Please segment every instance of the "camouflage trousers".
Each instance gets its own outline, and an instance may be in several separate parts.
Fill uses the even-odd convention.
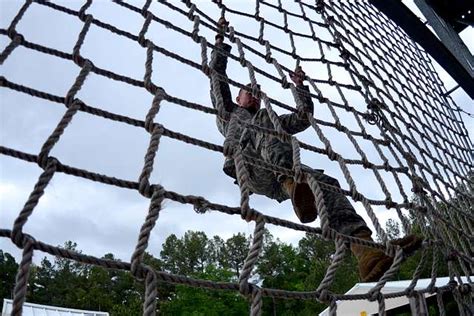
[[[322,170],[314,169],[302,164],[302,169],[307,175],[315,178],[321,185],[322,192],[328,215],[329,224],[331,228],[343,234],[351,235],[360,230],[365,229],[370,231],[362,217],[357,214],[347,197],[343,194],[325,186],[324,184],[330,185],[337,190],[340,186],[337,180],[325,174]],[[249,175],[249,189],[254,193],[263,195],[281,202],[291,198],[282,185],[282,178],[279,174],[257,166],[248,163],[246,165]],[[245,151],[246,155],[251,156],[259,155],[258,159],[262,159],[268,163],[289,169],[293,169],[293,163],[291,147],[287,147],[280,142],[276,142],[273,147],[271,143],[258,152],[249,148]],[[232,160],[225,162],[224,171],[235,179],[235,167]]]

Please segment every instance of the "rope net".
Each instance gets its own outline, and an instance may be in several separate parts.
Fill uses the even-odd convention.
[[[472,186],[472,145],[460,114],[461,109],[449,97],[428,56],[393,23],[366,1],[256,1],[252,3],[253,10],[239,10],[226,6],[225,1],[213,1],[213,17],[201,9],[202,4],[184,0],[180,3],[158,0],[159,10],[151,10],[152,0],[147,0],[142,7],[117,0],[112,4],[142,17],[143,23],[138,35],[103,21],[88,13],[93,0],[87,0],[78,11],[44,0],[27,0],[6,29],[0,29],[0,35],[11,40],[0,55],[2,65],[20,47],[77,64],[78,74],[66,95],[56,95],[0,77],[1,87],[66,106],[64,114],[37,154],[28,153],[1,145],[1,154],[37,164],[43,171],[12,228],[0,228],[0,236],[10,239],[23,253],[16,280],[12,315],[21,315],[33,253],[38,251],[88,264],[129,271],[145,285],[144,315],[154,315],[156,311],[157,283],[161,281],[211,289],[238,291],[250,300],[250,315],[261,314],[263,297],[318,300],[330,306],[330,315],[336,315],[338,301],[367,299],[378,302],[380,315],[385,313],[385,299],[403,296],[418,297],[422,294],[452,292],[462,315],[469,313],[471,297],[473,201]],[[237,150],[234,154],[242,203],[233,207],[216,203],[200,196],[179,194],[149,180],[162,136],[216,152],[223,152],[222,146],[175,131],[155,121],[163,101],[214,116],[219,115],[215,109],[171,94],[152,81],[153,59],[158,55],[172,59],[208,77],[227,81],[232,87],[243,88],[250,79],[253,88],[263,80],[280,85],[280,89],[292,92],[294,102],[285,102],[266,94],[266,85],[262,84],[261,95],[270,117],[277,111],[296,112],[291,104],[298,103],[294,85],[286,78],[295,66],[304,66],[312,99],[316,101],[316,116],[308,115],[313,135],[320,145],[309,144],[289,135],[275,124],[274,130],[246,123],[246,127],[276,136],[293,145],[294,167],[290,170],[246,156]],[[63,173],[114,186],[135,190],[150,200],[149,210],[138,237],[138,241],[129,263],[102,259],[53,246],[36,239],[22,230],[55,173]],[[155,270],[142,263],[151,232],[159,216],[163,201],[167,199],[192,206],[199,214],[212,210],[234,215],[240,214],[242,219],[255,222],[253,240],[237,283],[213,282]],[[78,111],[145,130],[151,135],[142,170],[136,181],[129,181],[63,164],[50,154]],[[249,280],[262,248],[264,227],[274,225],[322,236],[336,242],[336,253],[323,281],[311,292],[297,292],[260,287]],[[311,152],[338,165],[348,189],[333,187],[308,177],[308,181],[317,201],[320,218],[320,228],[300,224],[268,215],[250,206],[245,166],[254,165],[292,177],[302,177],[300,152]],[[394,258],[392,266],[367,294],[345,295],[331,292],[330,288],[338,265],[345,253],[348,242],[381,249]],[[148,113],[142,120],[103,110],[76,97],[90,73],[144,89],[154,97]],[[81,50],[91,27],[102,29],[142,47],[146,52],[143,79],[132,78],[95,65]],[[423,234],[423,255],[409,287],[396,293],[382,294],[383,285],[395,276],[405,255],[400,247],[391,244],[374,211],[375,207],[385,207],[399,219],[405,234],[411,233],[408,211],[412,213]],[[71,53],[42,45],[16,31],[17,27],[32,6],[39,6],[79,19],[83,26]],[[327,212],[321,193],[321,187],[339,192],[362,204],[382,243],[376,243],[341,234],[328,227]],[[230,21],[228,29],[221,34],[237,49],[230,53],[229,60],[240,67],[240,71],[248,74],[248,79],[238,80],[224,78],[208,66],[214,35],[220,31],[215,24],[221,16]],[[202,53],[196,61],[169,50],[152,40],[148,30],[153,23],[164,26],[175,36],[183,36]],[[363,185],[350,174],[355,166],[374,176],[383,193],[383,198],[375,198],[357,189]],[[422,267],[431,260],[425,256],[428,249],[433,249],[431,284],[423,290],[414,290]],[[437,266],[442,261],[449,266],[450,281],[448,285],[436,288]],[[351,143],[357,154],[356,158],[343,158],[333,135]],[[166,18],[165,11],[186,18],[189,27],[182,28]],[[258,26],[248,33],[233,27],[233,18]],[[303,31],[292,31],[294,20],[307,26]],[[300,48],[305,41],[310,41],[310,55]],[[444,312],[442,295],[438,295],[439,309]],[[277,34],[278,43],[270,42],[271,34]],[[375,154],[368,156],[366,148],[368,143]],[[421,304],[416,303],[414,313],[419,314]],[[346,124],[348,116],[354,124]],[[328,112],[327,119],[319,113]],[[271,13],[268,19],[262,12]]]

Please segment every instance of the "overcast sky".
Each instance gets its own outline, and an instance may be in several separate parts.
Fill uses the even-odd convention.
[[[63,174],[57,172],[23,230],[37,239],[55,245],[61,245],[68,240],[75,241],[84,253],[99,256],[112,252],[120,259],[128,261],[134,249],[139,231],[150,202],[136,191],[118,188]],[[123,179],[136,181],[140,174],[150,135],[143,129],[78,112],[51,154],[64,164]],[[151,181],[162,184],[166,189],[184,194],[201,195],[214,202],[234,206],[239,204],[240,195],[238,187],[222,171],[223,155],[162,136]],[[3,88],[0,92],[1,145],[36,155],[66,110],[64,106]],[[73,62],[34,51],[20,46],[14,51],[1,68],[1,75],[11,81],[64,97],[80,70]],[[152,235],[148,251],[157,256],[166,237],[172,233],[181,236],[188,230],[205,231],[208,236],[218,235],[225,239],[239,232],[252,234],[254,225],[241,220],[239,216],[231,216],[214,212],[197,215],[190,206],[167,201]],[[103,69],[141,80],[144,74],[145,50],[137,43],[92,25],[80,53]],[[153,96],[144,89],[135,87],[91,73],[77,96],[88,105],[137,119],[143,120],[150,107]],[[70,53],[84,24],[77,18],[33,3],[16,28],[29,41]],[[0,155],[0,228],[10,228],[42,171],[37,165]],[[202,72],[155,52],[153,64],[153,82],[174,96],[210,107],[209,80]],[[155,121],[172,130],[220,145],[224,140],[215,127],[215,116],[187,109],[164,101]],[[153,21],[146,36],[156,44],[200,64],[200,45],[181,35]],[[143,24],[143,16],[107,1],[95,1],[87,12],[96,18],[137,35]],[[271,216],[297,221],[289,200],[280,204],[265,197],[252,195],[251,206]],[[372,172],[350,165],[358,190],[370,199],[385,199]],[[330,175],[339,179],[343,188],[348,189],[339,166],[326,157],[303,150],[302,163],[325,171]],[[335,151],[347,158],[361,159],[346,137],[333,129],[322,127]],[[191,32],[193,23],[185,17],[154,1],[150,9],[156,15]],[[290,105],[294,104],[290,91],[282,89],[277,83],[257,75],[257,79],[267,95]],[[258,37],[259,24],[252,19],[229,14],[228,18],[237,31]],[[23,2],[10,0],[0,2],[0,27],[6,29]],[[292,50],[283,32],[267,27],[264,38],[287,50]],[[275,236],[286,242],[295,243],[304,235],[300,232],[268,226]],[[303,64],[306,74],[313,78],[328,80],[327,67],[319,63]],[[230,77],[242,83],[249,83],[248,70],[231,60],[228,71]],[[296,40],[298,54],[307,57],[321,57],[311,41]],[[458,106],[472,113],[472,100],[459,88],[453,95]],[[197,6],[216,20],[221,15],[217,5],[197,0]],[[241,11],[254,12],[254,1],[226,1],[229,6]],[[301,141],[323,148],[313,129],[297,135]],[[246,57],[260,68],[278,77],[274,68],[252,54],[246,52]],[[358,140],[371,162],[382,164],[371,143]],[[276,11],[261,5],[261,15],[276,23],[282,24],[282,16]],[[350,104],[363,112],[366,105],[361,95],[346,91]],[[333,122],[329,109],[315,101],[315,117]],[[356,131],[354,117],[342,110],[336,110],[343,123]],[[7,239],[1,238],[0,248],[19,257],[21,252]],[[289,19],[290,28],[309,34],[307,22]],[[324,95],[337,102],[341,99],[330,85],[319,85]],[[279,62],[291,69],[296,63],[290,57],[274,52]],[[333,70],[334,79],[340,82],[351,83],[348,73],[340,70]],[[374,207],[381,221],[394,216],[394,211]],[[55,1],[78,11],[84,1]],[[340,61],[337,50],[325,50],[326,58]],[[200,34],[213,42],[214,34],[202,26]],[[441,76],[448,89],[455,85],[452,80],[442,71]],[[472,49],[472,28],[462,34]],[[318,36],[333,41],[325,29],[317,28]],[[10,43],[10,38],[0,35],[0,50]],[[463,114],[465,123],[472,134],[473,119]],[[367,131],[380,139],[380,131],[367,124]],[[356,203],[356,210],[369,221],[362,204]],[[382,175],[392,189],[395,181],[389,174]],[[264,53],[264,47],[252,42],[244,41]],[[38,262],[45,254],[36,251],[34,260]],[[409,180],[401,177],[409,193]],[[133,1],[134,6],[141,7],[144,1]],[[400,202],[400,196],[395,189],[394,199]],[[175,5],[187,10],[181,2],[175,1]],[[313,12],[310,17],[320,21],[320,17]],[[288,9],[298,13],[298,8],[289,5]],[[237,48],[233,44],[233,53],[237,55]],[[278,113],[286,112],[274,106]],[[232,88],[234,97],[238,90]],[[320,221],[310,224],[318,226]]]

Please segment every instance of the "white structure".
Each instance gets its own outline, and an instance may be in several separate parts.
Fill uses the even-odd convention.
[[[25,302],[23,306],[23,316],[109,316],[109,312],[102,312],[82,310],[50,306],[38,304],[29,303]],[[13,301],[9,299],[4,299],[2,312],[1,316],[8,316],[11,314],[12,306]]]
[[[337,301],[337,316],[344,316],[349,315],[353,316],[378,314],[378,301],[371,302],[367,300],[356,300],[354,301]],[[387,282],[381,292],[385,294],[403,291],[410,285],[411,280],[406,280],[402,281],[397,281]],[[410,304],[408,297],[404,296],[401,297],[386,299],[385,304],[387,311],[391,309]],[[367,294],[377,283],[358,283],[345,294]],[[426,289],[432,279],[419,279],[414,289],[417,290]],[[448,277],[436,278],[436,286],[440,287],[448,284],[449,280]],[[329,308],[327,308],[318,316],[329,316]],[[436,294],[427,294],[423,295],[427,298]],[[463,282],[467,282],[467,278],[463,277]]]

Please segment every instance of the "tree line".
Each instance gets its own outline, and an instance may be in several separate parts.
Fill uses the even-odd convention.
[[[141,315],[145,287],[127,271],[111,270],[96,266],[81,264],[64,258],[54,258],[52,262],[45,256],[39,265],[32,265],[28,286],[27,301],[40,304],[108,312],[112,315]],[[158,270],[208,280],[228,282],[237,282],[241,269],[249,248],[251,237],[238,233],[225,240],[218,236],[209,237],[202,231],[188,231],[181,238],[173,234],[166,238],[158,258],[146,252],[145,263]],[[330,263],[335,250],[333,242],[322,240],[319,235],[307,234],[295,245],[283,242],[266,231],[264,237],[264,246],[252,276],[252,282],[257,282],[260,286],[295,291],[314,291],[322,280]],[[248,302],[236,291],[222,291],[194,288],[183,285],[174,285],[160,282],[157,303],[157,312],[161,315],[248,315]],[[265,298],[263,315],[314,315],[322,311],[327,306],[314,300],[290,300]],[[344,293],[359,282],[356,259],[349,252],[339,267],[331,290],[337,293]],[[0,298],[11,298],[18,265],[13,256],[0,250]],[[411,279],[420,259],[420,253],[406,260],[399,272],[398,279]],[[387,232],[391,238],[396,238],[401,233],[398,224],[390,219],[387,223]],[[63,246],[67,249],[79,251],[75,243],[69,241]],[[430,277],[431,265],[426,264],[421,277]],[[102,258],[115,259],[113,254],[105,254]],[[448,271],[438,271],[439,276]]]

